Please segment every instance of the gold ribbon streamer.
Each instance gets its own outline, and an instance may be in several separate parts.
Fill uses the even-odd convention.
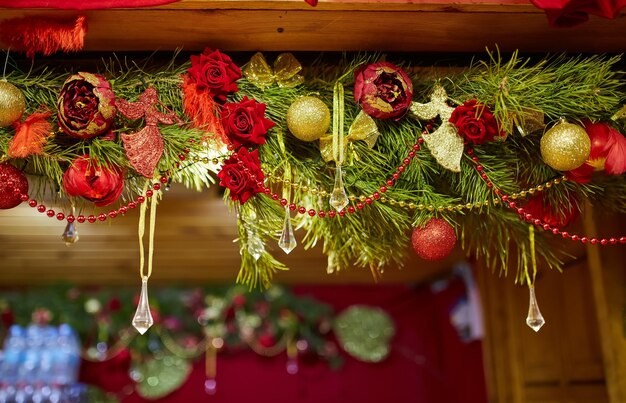
[[[348,130],[348,135],[343,138],[343,147],[348,146],[350,142],[361,140],[365,141],[369,148],[373,148],[380,134],[373,118],[372,118],[363,111],[360,111]],[[327,162],[334,160],[334,150],[333,137],[328,135],[320,138],[320,151],[324,160]]]
[[[623,105],[618,112],[615,113],[611,118],[612,120],[617,121],[617,120],[626,118],[626,105]]]
[[[276,83],[282,88],[286,87],[291,88],[304,83],[304,77],[298,73],[303,69],[301,65],[292,53],[283,53],[278,56],[274,62],[273,69],[269,65],[261,52],[257,52],[246,65],[243,70],[244,75],[254,86],[264,89]]]
[[[338,81],[337,81],[334,87],[333,96],[333,127],[332,142],[333,158],[339,167],[344,161],[344,144],[343,140],[344,136],[344,89],[342,84]]]
[[[147,205],[147,201],[141,204],[138,229],[140,260],[140,276],[142,280],[151,276],[152,272],[154,247],[154,238],[156,218],[157,196],[156,192],[150,199],[150,223],[149,236],[147,273],[144,274],[145,255],[143,242],[143,238],[145,231],[145,220]],[[144,195],[147,188],[148,184],[144,188]]]
[[[529,235],[530,253],[530,257],[533,275],[532,274],[532,279],[530,277],[527,264],[524,265],[524,272],[528,287],[534,287],[537,271],[536,255],[535,242],[535,234],[534,227],[531,223],[529,226]]]

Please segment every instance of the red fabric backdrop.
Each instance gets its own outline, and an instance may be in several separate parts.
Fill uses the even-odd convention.
[[[120,8],[129,8],[155,6],[176,2],[180,0],[0,0],[0,7],[17,8],[52,8],[82,10],[95,9]]]
[[[480,342],[463,343],[449,321],[449,311],[464,293],[464,284],[454,280],[444,291],[433,294],[428,287],[414,288],[406,286],[311,286],[294,288],[297,294],[309,295],[333,305],[337,312],[351,305],[364,304],[382,307],[393,319],[397,328],[390,355],[384,362],[373,364],[363,363],[346,356],[345,365],[335,372],[322,363],[301,363],[298,375],[288,375],[285,369],[286,357],[264,358],[251,353],[242,353],[230,356],[218,356],[217,383],[217,395],[209,396],[204,393],[204,360],[195,363],[193,372],[183,387],[157,402],[167,403],[182,402],[237,402],[276,403],[287,402],[318,403],[373,402],[432,403],[487,403]],[[82,372],[83,380],[97,383],[123,395],[131,390],[126,372],[127,362],[114,360],[107,363],[85,365]],[[134,393],[123,398],[124,403],[141,403],[146,402]]]

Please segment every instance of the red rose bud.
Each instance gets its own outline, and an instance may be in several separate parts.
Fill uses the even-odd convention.
[[[467,101],[462,105],[457,106],[448,121],[455,125],[460,135],[466,140],[474,144],[481,144],[493,141],[495,137],[498,137],[506,135],[499,128],[499,124],[490,110],[489,107],[483,104],[478,104],[476,100]]]
[[[225,102],[227,93],[238,92],[236,81],[242,77],[242,73],[239,67],[233,63],[230,57],[217,50],[206,48],[202,54],[191,56],[191,68],[187,69],[191,79],[195,84],[198,90],[205,91],[212,97],[220,101]]]
[[[251,197],[256,194],[263,192],[263,188],[257,185],[257,181],[263,181],[264,177],[263,173],[261,169],[257,149],[250,153],[244,146],[237,151],[238,158],[229,158],[223,165],[221,170],[218,174],[220,181],[219,185],[229,189],[231,199],[237,201],[243,204]],[[257,180],[250,179],[253,174]],[[247,168],[247,173],[243,170]],[[243,164],[239,165],[240,160]]]
[[[88,155],[84,155],[75,159],[69,169],[64,173],[63,180],[63,187],[67,194],[71,196],[79,196],[94,203],[97,206],[106,206],[116,201],[121,195],[124,185],[124,177],[122,172],[119,168],[113,167],[101,167],[95,161],[90,159]]]
[[[245,97],[238,103],[227,103],[223,105],[221,122],[226,136],[231,144],[237,147],[248,147],[265,143],[265,137],[269,129],[275,126],[275,123],[264,117],[265,113],[266,105],[255,100]]]
[[[387,62],[379,62],[364,66],[356,70],[355,75],[354,95],[355,101],[359,103],[363,109],[365,113],[375,118],[382,119],[400,119],[407,111],[411,103],[413,94],[413,89],[412,82],[404,71],[399,67]]]
[[[57,102],[58,112],[58,123],[63,132],[70,136],[82,139],[86,139],[106,133],[113,123],[116,111],[115,104],[115,96],[108,81],[101,75],[81,72],[69,77],[64,84]]]

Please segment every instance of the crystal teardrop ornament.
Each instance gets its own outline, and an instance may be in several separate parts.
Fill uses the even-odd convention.
[[[545,321],[539,309],[536,297],[535,292],[534,286],[529,286],[529,294],[530,298],[528,314],[526,321],[527,325],[537,333],[545,323]]]
[[[337,165],[335,172],[335,181],[333,190],[330,199],[330,205],[334,208],[339,212],[348,205],[349,201],[343,184],[342,175],[341,165]]]
[[[285,207],[285,215],[284,222],[280,239],[278,243],[279,247],[288,255],[297,245],[297,241],[294,235],[293,228],[290,217],[290,212],[288,207]]]
[[[142,279],[142,286],[138,306],[132,321],[132,324],[136,329],[139,333],[143,335],[153,324],[153,320],[150,309],[149,305],[147,285],[148,281],[148,277],[144,276]]]
[[[68,222],[62,235],[62,239],[68,247],[75,243],[79,240],[79,236],[78,232],[75,227],[75,223],[73,222]]]
[[[217,391],[216,388],[217,387],[216,380],[213,378],[207,378],[205,381],[204,385],[205,389],[205,393],[209,395],[215,395]]]
[[[254,230],[248,229],[247,232],[248,237],[247,244],[247,250],[250,255],[252,255],[255,260],[259,260],[265,251],[265,247],[262,241]]]

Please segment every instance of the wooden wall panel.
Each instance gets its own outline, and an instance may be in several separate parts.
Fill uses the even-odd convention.
[[[60,238],[66,224],[47,217],[24,205],[10,210],[0,210],[0,286],[55,283],[62,280],[85,284],[133,284],[137,281],[139,256],[137,234],[138,212],[134,211],[111,222],[77,225],[81,241],[67,248]],[[220,197],[213,192],[198,193],[180,188],[176,188],[167,193],[157,210],[153,282],[162,284],[181,283],[191,284],[221,282],[234,283],[240,264],[238,244],[232,242],[236,237],[236,218],[228,212]],[[327,259],[319,249],[304,251],[300,246],[288,256],[275,245],[268,245],[279,259],[287,264],[291,270],[276,274],[276,281],[286,283],[374,283],[370,270],[356,268],[330,275],[326,274]],[[448,271],[454,262],[463,258],[462,252],[458,249],[450,258],[442,262],[428,263],[412,255],[404,269],[390,268],[383,274],[382,282],[408,282],[421,281]],[[49,207],[56,208],[52,202]]]
[[[488,368],[491,403],[609,403],[605,376],[604,363],[600,346],[598,318],[596,314],[596,307],[591,289],[591,278],[587,261],[583,258],[566,265],[563,274],[556,271],[541,270],[536,285],[538,302],[546,323],[537,334],[525,325],[528,307],[528,291],[526,287],[513,285],[506,279],[499,279],[480,271],[479,283],[484,300],[488,337],[485,343]]]

